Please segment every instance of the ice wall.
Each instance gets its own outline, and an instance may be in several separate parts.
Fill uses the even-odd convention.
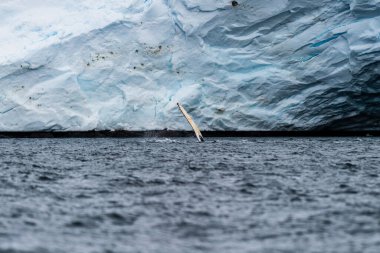
[[[188,129],[187,123],[176,108],[176,101],[181,101],[203,129],[216,130],[365,129],[380,130],[380,0],[270,0],[240,0],[235,8],[228,0],[66,0],[2,0],[0,7],[0,131],[123,129],[127,130],[168,129]]]

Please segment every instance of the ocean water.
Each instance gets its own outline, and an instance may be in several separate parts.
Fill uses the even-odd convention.
[[[205,143],[197,143],[195,138],[162,139],[0,139],[0,253],[6,253],[115,252],[222,252],[373,252],[380,253],[380,138],[225,138],[207,139]]]

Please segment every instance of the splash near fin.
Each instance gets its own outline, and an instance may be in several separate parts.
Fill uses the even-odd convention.
[[[192,118],[186,111],[180,103],[177,103],[179,109],[193,129],[197,138],[199,142],[204,142],[204,139],[202,135],[200,130],[193,120]]]

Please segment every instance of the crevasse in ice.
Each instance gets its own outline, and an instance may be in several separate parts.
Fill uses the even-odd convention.
[[[66,0],[2,0],[0,7],[0,131],[73,130],[112,129],[135,130],[160,129],[188,129],[187,124],[176,107],[176,101],[181,101],[203,130],[245,130],[380,129],[380,0],[240,0],[235,7],[229,0]]]

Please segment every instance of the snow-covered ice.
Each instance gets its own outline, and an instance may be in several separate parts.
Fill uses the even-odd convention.
[[[380,129],[380,0],[240,0],[238,6],[233,7],[230,0],[32,0],[1,0],[0,6],[0,131],[123,129],[128,130],[166,129],[189,129],[176,106],[179,100],[193,116],[202,129],[215,130],[360,129]]]

